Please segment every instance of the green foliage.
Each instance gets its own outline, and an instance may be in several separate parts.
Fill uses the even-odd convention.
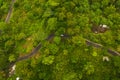
[[[84,66],[83,72],[84,71],[85,71],[87,75],[93,74],[94,72],[94,66],[89,62],[85,65]]]
[[[10,54],[9,59],[10,62],[15,61],[15,55],[11,55]]]
[[[56,54],[58,52],[59,48],[56,44],[50,44],[49,47],[48,47],[52,54]]]
[[[53,0],[48,0],[47,4],[54,7],[59,5],[59,3],[58,3]]]
[[[6,68],[8,64],[7,60],[8,58],[8,56],[7,56],[2,53],[0,53],[0,63],[1,63],[0,67],[0,71]],[[0,50],[0,52],[1,52],[1,51]]]
[[[104,15],[108,15],[114,13],[116,10],[115,6],[110,6],[106,8],[104,13],[106,14]]]
[[[12,15],[8,24],[4,22],[6,17],[9,10],[10,2],[12,0],[0,0],[0,80],[6,80],[5,75],[7,73],[9,73],[9,69],[10,63],[16,61],[20,57],[22,57],[32,52],[39,42],[41,42],[42,46],[40,50],[33,56],[26,60],[21,61],[16,63],[16,69],[15,74],[8,78],[8,80],[14,80],[18,76],[24,80],[120,80],[120,66],[119,61],[120,63],[120,58],[116,56],[108,55],[106,48],[110,48],[119,52],[120,52],[120,13],[120,0],[31,0],[25,0],[21,2],[18,0],[16,0],[13,11]],[[104,24],[109,26],[109,30],[104,33],[94,34],[91,30],[92,25],[98,25],[100,24]],[[96,42],[105,46],[105,50],[100,48],[96,49],[91,46],[86,45],[86,39]],[[51,34],[54,34],[55,36],[46,42],[45,38]],[[102,60],[103,56],[108,56],[111,61],[107,62]],[[65,34],[62,36],[60,35]]]
[[[79,79],[76,79],[77,75],[77,74],[73,72],[70,72],[66,75],[64,75],[62,80],[75,80],[73,79],[77,80]]]
[[[21,33],[15,36],[16,41],[17,40],[20,40],[25,38],[26,35],[23,33]]]
[[[97,52],[94,51],[92,55],[93,56],[97,56]]]
[[[54,56],[47,56],[49,57],[44,57],[42,61],[43,64],[49,65],[53,63],[54,61]]]
[[[120,68],[119,59],[120,61],[119,57],[115,57],[114,60],[114,65],[120,69]]]
[[[42,17],[45,18],[50,17],[52,14],[52,10],[49,8],[47,8]]]
[[[49,18],[47,24],[46,30],[48,30],[46,31],[50,30],[48,31],[55,30],[57,25],[56,26],[57,22],[57,18],[56,18],[52,17],[54,18]]]
[[[61,38],[56,36],[55,38],[54,36],[54,42],[57,44],[59,44],[61,40]]]

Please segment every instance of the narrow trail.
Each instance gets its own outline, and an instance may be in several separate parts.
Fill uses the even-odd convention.
[[[17,62],[27,59],[30,57],[31,57],[36,54],[41,47],[42,47],[42,43],[40,42],[34,49],[32,52],[27,55],[23,56],[24,57],[20,57],[15,61]],[[100,44],[94,42],[87,39],[85,39],[86,45],[96,47],[94,48],[99,48],[103,50],[106,50],[104,46]],[[109,53],[115,56],[120,56],[120,53],[111,49],[107,49],[108,53]],[[49,41],[57,35],[51,34],[45,39],[45,41]],[[68,35],[68,37],[64,36],[61,36],[66,38],[66,39],[70,37],[73,37]]]
[[[10,19],[13,9],[14,4],[16,0],[12,0],[11,3],[7,16],[5,20],[6,23],[8,23]]]
[[[27,55],[23,56],[24,57],[20,57],[14,62],[18,62],[29,58],[30,57],[31,57],[37,53],[40,49],[42,47],[42,43],[40,41],[39,44],[35,47],[33,51]],[[56,35],[52,34],[50,35],[44,40],[49,41],[51,40],[49,39],[51,39]]]
[[[102,45],[91,41],[87,39],[86,40],[86,44],[90,46],[92,46],[98,48],[102,48],[100,49],[107,50],[104,48],[106,47]],[[120,53],[111,49],[109,49],[108,47],[107,52],[115,56],[120,56]]]
[[[40,49],[42,47],[42,43],[40,42],[34,49],[32,52],[24,56],[18,58],[14,63],[15,65],[15,63],[29,58],[36,54]],[[94,42],[87,39],[85,39],[86,45],[91,46],[97,48],[99,48],[103,50],[106,50],[104,46],[100,44]],[[111,49],[107,49],[108,53],[109,53],[115,56],[120,56],[120,53]],[[56,36],[53,34],[51,34],[44,40],[49,41]],[[72,37],[70,36],[68,37],[67,38]],[[63,37],[65,36],[61,36]],[[66,35],[65,37],[66,39]]]
[[[37,53],[40,49],[42,47],[42,43],[40,42],[34,49],[32,52],[24,56],[20,57],[15,61],[11,63],[10,62],[9,69],[9,70],[18,62],[25,60],[31,57]],[[100,44],[93,42],[87,39],[85,40],[86,44],[86,45],[91,46],[97,48],[103,49],[104,51],[104,46]],[[120,56],[120,52],[119,54],[118,52],[111,49],[107,49],[108,53],[109,53],[115,56]],[[55,37],[55,36],[56,35],[52,34],[50,35],[44,40],[48,41],[52,40],[51,39]],[[8,76],[11,74],[7,74]],[[71,36],[67,37],[68,38]],[[62,37],[64,37],[63,35]],[[66,39],[66,36],[65,37]]]

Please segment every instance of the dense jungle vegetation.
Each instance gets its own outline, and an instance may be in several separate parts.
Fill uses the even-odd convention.
[[[22,80],[120,80],[120,54],[119,56],[120,50],[120,0],[16,0],[11,6],[13,0],[0,0],[0,80],[15,80],[17,76]],[[94,27],[100,29],[97,27],[101,24],[105,24],[110,28],[103,32],[96,33],[91,29]],[[11,75],[10,72],[13,65],[16,65],[15,71]],[[10,14],[10,18],[6,21],[10,8],[12,13]],[[87,41],[91,41],[91,43],[85,42]],[[96,48],[95,44],[100,46],[97,47]],[[113,49],[115,51],[109,51]],[[119,53],[116,55],[113,53]],[[107,59],[103,59],[105,56]]]

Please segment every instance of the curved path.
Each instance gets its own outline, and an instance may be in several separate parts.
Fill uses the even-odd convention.
[[[13,63],[15,63],[29,58],[35,54],[36,54],[38,50],[42,47],[42,43],[40,42],[34,49],[32,52],[27,55],[20,57]],[[105,50],[105,47],[102,45],[91,41],[87,39],[85,39],[86,45],[91,46]],[[109,53],[115,56],[120,56],[120,53],[111,49],[107,49],[108,53]],[[48,41],[52,40],[51,39],[55,37],[55,36],[56,35],[52,34],[50,35],[44,40]],[[65,37],[67,36],[60,36],[63,37],[68,38],[72,36]]]
[[[11,69],[17,62],[28,59],[29,58],[36,54],[42,46],[42,45],[41,41],[34,49],[32,52],[24,56],[20,57],[15,61],[11,63],[10,62],[9,70],[11,70]],[[87,39],[85,40],[86,44],[86,45],[96,47],[94,48],[99,48],[105,50],[104,46],[100,44],[93,42]],[[120,56],[120,53],[119,53],[116,51],[109,49],[107,49],[108,53],[109,53],[115,56]],[[55,37],[55,36],[56,35],[52,34],[50,35],[44,40],[48,41],[52,40],[51,39]],[[68,38],[72,36],[67,36],[69,35],[65,36],[60,36],[63,37]],[[7,74],[8,76],[12,74]]]

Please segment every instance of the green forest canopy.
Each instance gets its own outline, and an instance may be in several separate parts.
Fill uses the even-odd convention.
[[[120,53],[120,13],[120,0],[33,0],[24,0],[21,2],[17,0],[16,1],[13,7],[13,11],[9,22],[5,24],[5,20],[9,10],[11,2],[10,0],[0,0],[0,57],[0,80],[11,80],[15,80],[15,78],[19,76],[22,80],[120,80],[120,60],[119,56],[115,56],[108,53],[107,48],[112,49]],[[16,67],[15,74],[9,77],[5,76],[9,73],[9,67],[11,63],[15,61],[20,57],[24,56],[30,53],[39,43],[41,41],[42,46],[40,50],[32,57],[22,61],[15,63]],[[91,29],[94,25],[98,25],[103,24],[109,26],[109,30],[103,33],[94,34]],[[87,39],[102,45],[105,46],[104,49],[96,48],[95,47],[86,45],[85,40]],[[50,34],[56,35],[48,40],[45,40]],[[109,61],[103,61],[103,56],[107,56],[109,59]],[[62,37],[63,34],[66,37]]]

